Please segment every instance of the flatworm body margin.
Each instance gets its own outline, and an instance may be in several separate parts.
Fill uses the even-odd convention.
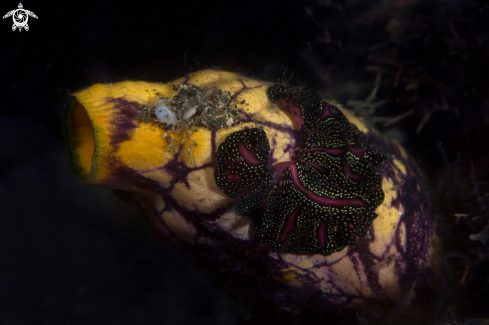
[[[235,132],[228,136],[222,144],[218,147],[216,158],[215,178],[217,186],[227,195],[233,198],[239,198],[237,205],[237,212],[242,215],[248,215],[262,205],[271,179],[271,175],[267,168],[269,157],[270,148],[268,139],[264,130],[257,128],[246,128],[243,130]]]
[[[275,250],[299,254],[320,254],[328,255],[354,244],[367,235],[368,229],[377,215],[374,211],[385,200],[380,178],[376,169],[386,158],[360,142],[357,128],[347,120],[338,108],[320,99],[312,89],[273,85],[267,91],[268,98],[289,114],[300,134],[298,155],[294,161],[282,162],[267,169],[270,149],[268,139],[264,130],[256,128],[247,128],[229,135],[217,150],[215,177],[217,186],[230,197],[238,198],[237,213],[253,217],[255,234],[262,242],[272,244]]]

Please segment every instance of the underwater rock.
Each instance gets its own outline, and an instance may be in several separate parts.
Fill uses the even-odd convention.
[[[143,214],[159,233],[174,244],[185,246],[185,251],[221,288],[248,305],[261,317],[289,323],[341,322],[352,317],[351,310],[366,311],[373,303],[383,307],[384,315],[432,271],[435,255],[432,208],[423,174],[401,146],[373,130],[338,104],[320,100],[311,89],[280,86],[221,71],[203,70],[166,84],[127,81],[114,84],[97,84],[72,95],[67,106],[65,126],[73,169],[84,182],[126,192],[126,198],[139,205]],[[161,119],[162,100],[169,119]]]

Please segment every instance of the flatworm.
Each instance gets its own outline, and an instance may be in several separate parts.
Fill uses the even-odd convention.
[[[237,212],[242,215],[248,215],[254,220],[254,230],[258,239],[273,246],[274,250],[299,254],[320,254],[328,255],[354,244],[367,235],[368,229],[377,215],[374,211],[383,202],[384,194],[381,185],[381,179],[376,170],[386,157],[360,142],[357,127],[350,123],[338,108],[320,99],[312,89],[273,85],[267,91],[268,99],[288,112],[300,134],[298,157],[292,161],[278,163],[268,169],[270,146],[265,131],[259,128],[247,128],[229,135],[217,150],[215,176],[216,184],[227,195],[237,199]]]

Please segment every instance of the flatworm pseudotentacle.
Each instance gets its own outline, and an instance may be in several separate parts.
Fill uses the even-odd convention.
[[[271,171],[266,169],[268,158],[269,145],[265,132],[260,129],[247,129],[233,133],[220,146],[217,153],[216,182],[222,191],[232,197],[239,197],[236,210],[241,214],[252,214],[256,236],[263,242],[272,244],[275,250],[301,254],[321,253],[327,255],[342,249],[347,245],[357,244],[361,238],[367,235],[368,229],[377,215],[374,210],[382,203],[384,196],[381,186],[381,179],[376,170],[377,166],[384,161],[385,157],[361,143],[358,137],[358,129],[348,121],[338,108],[318,98],[313,90],[274,85],[267,92],[269,99],[290,114],[300,132],[300,145],[298,157],[295,161],[283,162],[274,165]]]

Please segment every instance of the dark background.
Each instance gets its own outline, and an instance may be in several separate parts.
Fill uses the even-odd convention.
[[[30,31],[12,32],[11,17],[0,22],[0,324],[242,324],[253,321],[246,308],[237,304],[218,290],[175,249],[164,243],[144,222],[136,209],[116,199],[109,191],[83,185],[70,173],[61,129],[63,106],[70,93],[97,83],[137,80],[165,82],[199,69],[216,68],[233,71],[264,80],[316,86],[323,97],[337,99],[380,130],[402,142],[427,174],[432,187],[439,233],[443,241],[442,272],[445,276],[433,312],[433,324],[462,324],[470,318],[489,318],[489,255],[486,242],[471,240],[469,236],[484,230],[488,221],[489,187],[489,6],[485,1],[344,0],[290,1],[185,1],[149,2],[52,2],[23,1],[24,8],[33,11],[40,19],[29,18]],[[18,7],[18,2],[8,0],[0,4],[1,15]]]

